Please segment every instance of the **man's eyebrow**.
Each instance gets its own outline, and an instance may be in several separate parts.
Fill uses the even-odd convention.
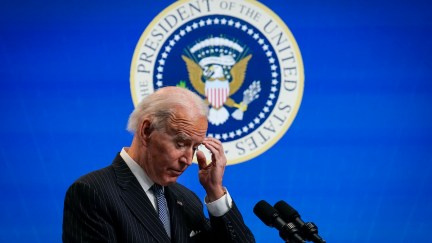
[[[194,141],[192,137],[182,132],[178,132],[174,137],[174,140],[177,142],[183,142],[187,144],[189,144],[193,146],[198,146],[202,144],[202,142]]]
[[[180,132],[181,133],[178,133],[174,136],[177,141],[192,141],[192,138],[188,135],[184,133]]]

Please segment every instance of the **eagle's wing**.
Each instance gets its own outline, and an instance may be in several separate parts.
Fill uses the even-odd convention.
[[[253,54],[250,54],[238,62],[232,67],[230,72],[232,77],[232,81],[230,83],[230,96],[236,92],[238,91],[244,81],[246,71],[248,62],[251,58]]]
[[[187,68],[189,76],[190,81],[195,90],[202,95],[205,95],[205,84],[201,79],[203,72],[203,71],[200,66],[191,59],[183,55],[182,54],[182,59],[185,61]]]

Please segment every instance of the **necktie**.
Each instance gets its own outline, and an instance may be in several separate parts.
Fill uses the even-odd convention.
[[[159,218],[163,224],[166,232],[170,238],[170,228],[169,213],[166,199],[164,195],[163,188],[161,185],[155,184],[152,186],[152,190],[155,196],[157,203],[157,209],[159,217]]]

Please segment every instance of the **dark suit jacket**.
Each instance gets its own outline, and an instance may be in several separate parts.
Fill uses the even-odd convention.
[[[165,191],[170,212],[171,228],[171,241],[166,233],[156,211],[139,183],[121,156],[117,155],[112,164],[105,168],[83,176],[71,185],[66,194],[64,205],[63,226],[63,242],[70,242],[175,242],[255,242],[253,235],[244,223],[241,215],[234,203],[230,211],[220,217],[210,216],[210,220],[203,215],[203,205],[198,197],[193,192],[181,185],[176,183],[167,187]],[[191,238],[191,232],[196,233]]]

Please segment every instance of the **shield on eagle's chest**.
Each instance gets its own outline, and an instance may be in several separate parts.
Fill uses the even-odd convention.
[[[213,81],[206,81],[205,84],[205,94],[210,104],[216,109],[220,108],[226,101],[229,95],[229,82],[227,81],[222,81],[217,80]]]

